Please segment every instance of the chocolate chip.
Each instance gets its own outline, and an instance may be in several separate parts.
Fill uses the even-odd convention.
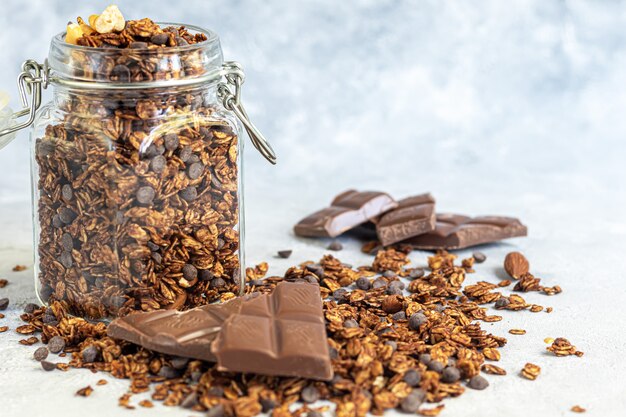
[[[388,284],[386,280],[382,279],[378,278],[380,279],[376,279],[373,283],[372,286],[374,289],[383,288],[387,287]]]
[[[36,361],[41,361],[45,360],[48,356],[49,352],[47,348],[45,347],[39,347],[39,348],[35,350],[33,356]]]
[[[461,375],[459,369],[449,366],[444,369],[442,373],[441,380],[446,383],[452,383],[456,382],[461,379]]]
[[[280,250],[282,251],[278,251],[277,253],[280,258],[286,259],[290,257],[292,253],[292,250]]]
[[[344,288],[339,288],[333,292],[333,298],[338,302],[343,302],[347,301],[347,296],[349,295],[348,291]]]
[[[154,35],[150,38],[150,42],[157,45],[165,45],[168,41],[170,36],[166,33],[160,33]]]
[[[421,373],[418,371],[414,369],[408,369],[410,370],[406,371],[403,377],[404,382],[408,385],[412,387],[416,386],[420,383],[421,379]]]
[[[305,281],[306,281],[312,284],[319,284],[319,279],[316,275],[312,274],[309,274],[304,277]]]
[[[188,358],[180,357],[173,357],[170,362],[173,368],[177,370],[182,370],[186,368],[190,360]]]
[[[419,330],[419,327],[427,321],[427,320],[426,316],[422,313],[420,312],[412,314],[409,318],[409,324],[408,322],[409,327],[413,330]]]
[[[393,287],[398,288],[401,290],[402,290],[405,288],[405,284],[402,281],[398,280],[394,280],[396,281],[392,281],[389,285],[389,287]]]
[[[431,359],[431,355],[427,353],[423,353],[418,356],[419,361],[424,364],[427,364]]]
[[[425,393],[419,389],[415,389],[410,392],[408,396],[404,398],[400,404],[401,410],[406,413],[416,413],[424,401],[425,397]]]
[[[356,284],[357,288],[362,289],[360,290],[366,291],[370,289],[372,285],[370,281],[367,277],[361,277],[357,279]]]
[[[483,263],[487,258],[485,254],[477,251],[472,254],[472,256],[474,259],[476,263]]]
[[[158,155],[154,157],[153,157],[150,162],[150,169],[154,172],[158,174],[162,173],[166,168],[167,164],[167,162],[166,158],[162,155]]]
[[[198,382],[202,376],[204,372],[197,370],[190,373],[190,379],[194,382]]]
[[[392,315],[392,319],[395,321],[402,320],[406,320],[406,313],[403,311],[398,311],[400,312],[395,313]]]
[[[54,336],[49,340],[48,345],[48,347],[49,351],[56,354],[62,351],[65,347],[65,341],[63,337],[59,336]]]
[[[199,270],[198,273],[199,279],[203,281],[209,281],[213,279],[214,278],[214,274],[209,270]]]
[[[445,366],[445,365],[438,361],[432,359],[426,363],[428,369],[432,371],[434,371],[440,373],[444,370]]]
[[[188,43],[184,38],[180,37],[176,37],[175,39],[176,43],[177,46],[181,46],[188,45]]]
[[[35,310],[39,309],[39,305],[38,305],[34,303],[28,303],[24,308],[24,313],[31,314],[32,314],[36,311]]]
[[[82,350],[81,354],[84,363],[91,363],[95,362],[98,357],[99,353],[99,352],[98,348],[92,345],[91,345]]]
[[[43,369],[48,372],[56,369],[56,364],[53,363],[45,360],[43,360],[40,362]]]
[[[164,144],[165,148],[169,151],[173,151],[177,149],[179,145],[180,142],[177,134],[173,133],[169,133],[164,136]]]
[[[61,194],[63,198],[67,201],[68,201],[72,200],[73,196],[73,191],[71,185],[68,184],[64,184],[61,190]]]
[[[222,387],[218,386],[213,386],[209,388],[208,393],[210,396],[217,397],[223,397],[224,395],[224,390]]]
[[[211,289],[218,289],[224,287],[226,284],[225,280],[221,278],[217,277],[219,278],[215,278],[211,281],[210,286]]]
[[[301,394],[301,398],[303,402],[308,403],[312,403],[318,401],[320,397],[319,391],[314,386],[310,385],[309,385],[302,390]]]
[[[396,287],[388,287],[385,292],[386,294],[391,295],[402,295],[402,290]]]
[[[276,407],[276,401],[270,398],[261,398],[260,403],[262,407],[262,412],[267,413],[272,410]]]
[[[141,187],[137,190],[136,195],[137,200],[140,204],[147,205],[152,204],[153,200],[155,196],[155,191],[152,187],[148,186],[144,186],[142,187]]]
[[[77,215],[72,209],[65,207],[59,211],[59,217],[61,221],[65,224],[70,224],[76,219]]]
[[[184,200],[188,202],[190,202],[194,201],[197,197],[197,191],[196,187],[190,186],[189,186],[179,192],[179,196]]]
[[[125,82],[129,82],[130,80],[131,74],[130,70],[128,66],[121,64],[117,64],[119,65],[115,65],[111,71],[111,78],[118,80],[116,81]]]
[[[65,251],[70,252],[74,249],[74,241],[72,236],[68,233],[64,233],[61,238],[61,245]]]
[[[468,383],[468,387],[477,390],[483,390],[489,386],[489,384],[487,380],[483,377],[479,375],[476,375],[470,379]]]
[[[218,404],[209,409],[205,415],[205,417],[224,417],[225,413],[225,410],[223,405],[222,404]]]
[[[409,273],[409,278],[413,279],[417,279],[422,277],[426,274],[425,273],[424,269],[420,268],[416,268]]]
[[[343,249],[343,245],[338,241],[333,241],[328,245],[327,249],[330,250],[335,251],[339,251]]]
[[[190,165],[194,163],[200,162],[200,157],[196,154],[192,154],[187,161],[186,161],[188,165]]]
[[[7,309],[9,305],[10,301],[8,298],[4,298],[0,299],[0,311],[3,311]]]
[[[392,278],[396,276],[396,273],[390,270],[386,270],[382,275],[386,278]]]
[[[179,153],[179,157],[183,162],[187,162],[191,156],[192,155],[192,151],[191,147],[187,146],[186,146],[182,148]]]
[[[356,320],[352,319],[348,319],[343,322],[343,326],[346,328],[358,328],[359,326],[358,322]]]
[[[50,325],[54,325],[58,324],[58,320],[50,308],[46,309],[42,320],[44,324]]]
[[[509,305],[510,304],[510,300],[508,298],[502,297],[503,298],[499,298],[495,303],[495,307],[498,308],[503,308]]]
[[[193,407],[198,404],[197,393],[193,391],[185,397],[181,403],[181,407],[188,409],[192,408]]]
[[[183,276],[186,280],[191,281],[196,279],[198,275],[198,271],[197,269],[194,265],[190,264],[185,264],[182,270]]]
[[[324,274],[324,270],[322,266],[318,264],[310,264],[305,266],[305,270],[306,269],[321,278],[323,278]]]
[[[162,256],[161,254],[157,252],[153,252],[152,254],[151,252],[151,257],[156,264],[159,265],[162,263]]]
[[[72,256],[70,252],[62,252],[62,254],[58,257],[60,263],[67,269],[71,268],[73,264],[73,260]]]
[[[134,41],[129,44],[128,47],[132,49],[143,49],[148,47],[148,44],[145,42],[138,41]]]
[[[397,349],[397,342],[393,340],[390,340],[385,342],[385,345],[390,346],[391,346],[393,351],[395,352]]]
[[[161,367],[158,373],[158,375],[167,379],[171,379],[178,378],[179,376],[179,372],[175,369],[172,367],[166,365]]]
[[[63,226],[63,222],[58,214],[55,214],[52,218],[52,223],[53,227],[57,228],[61,228]]]
[[[187,169],[187,173],[188,177],[192,180],[194,180],[198,178],[202,175],[204,169],[204,165],[200,162],[195,162],[190,165]]]

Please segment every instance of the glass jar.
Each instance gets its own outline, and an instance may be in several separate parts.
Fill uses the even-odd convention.
[[[25,69],[32,96],[31,107],[38,104],[33,90],[40,86],[53,85],[53,100],[38,110],[31,133],[36,285],[38,296],[43,303],[62,301],[74,315],[92,319],[107,319],[138,310],[185,309],[215,301],[223,293],[243,293],[244,273],[241,163],[242,147],[239,121],[243,122],[256,147],[274,164],[274,152],[250,123],[239,99],[243,72],[237,63],[224,63],[219,38],[214,32],[186,25],[187,30],[207,36],[204,42],[177,47],[141,49],[94,48],[67,44],[62,33],[52,39],[47,65]]]

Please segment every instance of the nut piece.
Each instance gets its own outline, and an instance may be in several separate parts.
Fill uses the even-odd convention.
[[[115,5],[109,5],[97,18],[93,19],[93,28],[99,33],[109,33],[113,31],[122,31],[124,28],[126,23],[124,18],[119,8]],[[90,17],[90,21],[92,20]]]
[[[531,380],[535,380],[539,375],[541,371],[541,368],[537,365],[530,363],[526,363],[524,367],[521,372],[521,375],[525,378]]]
[[[507,254],[504,261],[504,268],[508,275],[515,279],[517,279],[521,276],[529,272],[529,263],[522,253],[518,252],[512,252]]]

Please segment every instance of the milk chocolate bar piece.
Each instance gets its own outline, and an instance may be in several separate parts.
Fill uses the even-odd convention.
[[[254,298],[252,294],[244,297],[234,299],[222,304],[212,304],[199,307],[183,312],[172,310],[163,310],[135,313],[117,319],[110,323],[107,329],[107,334],[111,337],[125,340],[155,351],[163,353],[215,362],[216,358],[211,351],[211,345],[226,318],[238,312],[245,301]]]
[[[218,336],[213,343],[212,350],[217,358],[218,370],[283,376],[300,377],[322,380],[331,380],[333,375],[319,289],[316,284],[281,282],[271,295],[259,297],[243,304],[240,312],[226,319]]]
[[[409,239],[404,242],[418,249],[434,250],[439,249],[461,249],[482,244],[498,241],[503,239],[527,235],[527,227],[516,218],[492,216],[471,217],[455,214],[437,214],[435,230]]]
[[[383,246],[387,246],[430,231],[434,230],[436,221],[435,206],[435,201],[431,194],[427,193],[403,199],[398,202],[398,207],[384,214],[374,221],[378,237]]]
[[[335,237],[384,213],[396,207],[397,203],[387,194],[382,192],[349,190],[339,195],[332,201],[331,206],[318,211],[303,219],[294,226],[295,235],[309,237]]]

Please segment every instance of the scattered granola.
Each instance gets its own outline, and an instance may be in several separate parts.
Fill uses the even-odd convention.
[[[517,335],[524,335],[526,334],[526,330],[522,329],[511,329],[508,331],[510,334]]]
[[[0,326],[0,333],[3,333],[9,330],[9,327],[7,326]]]
[[[573,412],[579,413],[583,413],[586,412],[586,409],[578,405],[574,405],[570,410]]]
[[[557,356],[564,356],[575,355],[581,357],[585,354],[582,352],[577,350],[576,347],[571,344],[569,340],[561,337],[560,337],[553,340],[551,345],[546,348],[550,352]],[[545,343],[550,343],[549,341]]]
[[[23,265],[16,265],[11,269],[15,272],[18,272],[23,271],[27,269],[27,266]]]
[[[0,288],[3,288],[7,286],[9,282],[7,279],[0,279]]]
[[[526,364],[523,369],[522,368],[521,375],[525,378],[531,380],[535,380],[539,375],[541,371],[541,368],[537,365],[530,363],[526,363]]]
[[[91,395],[93,391],[93,388],[90,386],[86,386],[86,387],[79,389],[76,393],[77,396],[80,396],[87,397]]]
[[[0,301],[0,311],[3,311],[7,309],[9,305],[10,301],[8,298],[1,298]]]
[[[492,364],[484,364],[481,368],[482,371],[488,374],[497,375],[506,375],[506,371],[502,368]]]
[[[96,385],[100,386],[108,384],[108,381],[104,379],[101,379],[97,381]]]

